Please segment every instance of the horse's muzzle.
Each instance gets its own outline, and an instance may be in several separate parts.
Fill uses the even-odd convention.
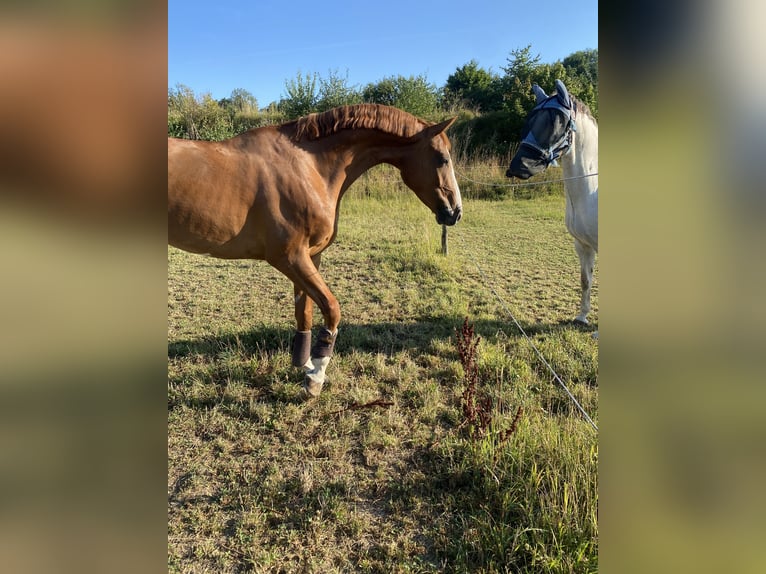
[[[504,175],[508,178],[513,178],[515,177],[522,180],[526,180],[530,178],[533,174],[529,170],[521,168],[521,165],[515,167],[513,162]]]
[[[454,225],[461,219],[462,215],[462,209],[460,205],[454,209],[455,210],[445,207],[440,208],[436,215],[437,223],[450,226]]]
[[[546,162],[536,156],[534,157],[527,154],[527,147],[520,149],[512,159],[508,169],[504,175],[509,178],[515,177],[522,180],[526,180],[535,175],[543,171],[547,166]]]
[[[521,179],[526,179],[526,178],[516,174],[509,168],[505,173],[505,177],[509,178],[518,177]]]

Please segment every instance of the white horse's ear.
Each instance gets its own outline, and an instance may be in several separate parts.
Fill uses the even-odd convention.
[[[422,133],[430,139],[436,136],[444,131],[450,127],[454,123],[458,116],[456,116],[437,124],[428,127],[424,129]]]
[[[542,88],[537,84],[533,84],[532,89],[536,97],[536,104],[540,103],[548,97]]]
[[[571,108],[571,100],[567,89],[561,80],[555,80],[555,84],[557,91],[558,98],[562,105],[568,108]]]

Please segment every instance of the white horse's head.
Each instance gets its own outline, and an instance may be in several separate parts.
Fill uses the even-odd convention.
[[[571,147],[573,134],[575,130],[574,115],[574,104],[563,82],[556,80],[556,93],[549,96],[536,84],[532,87],[536,97],[536,105],[528,116],[522,134],[521,144],[506,173],[506,177],[515,177],[526,179],[544,170]]]

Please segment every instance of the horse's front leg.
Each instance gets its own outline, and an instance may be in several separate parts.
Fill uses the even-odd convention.
[[[586,325],[589,323],[587,317],[591,309],[590,300],[594,265],[596,253],[594,249],[576,239],[575,242],[575,247],[580,263],[581,296],[580,313],[573,321]]]
[[[313,321],[313,300],[296,284],[294,284],[296,328],[296,332],[292,342],[292,364],[296,367],[301,367],[309,370],[313,367],[310,360],[311,342],[311,332]],[[317,260],[314,264],[318,267]]]
[[[293,281],[296,298],[295,310],[298,332],[293,344],[293,364],[304,367],[307,371],[304,386],[309,395],[318,396],[325,381],[327,368],[333,351],[340,320],[340,310],[337,300],[327,286],[318,271],[320,260],[319,256],[309,257],[306,251],[286,256],[271,263]],[[310,342],[312,311],[311,301],[307,300],[306,296],[315,302],[323,313],[324,326],[320,331],[316,342],[307,356],[306,352],[307,344],[306,336]]]

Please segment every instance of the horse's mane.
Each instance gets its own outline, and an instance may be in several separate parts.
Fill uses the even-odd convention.
[[[583,114],[588,117],[596,123],[597,122],[590,109],[588,106],[578,99],[570,94],[570,99],[574,102],[575,106],[575,110],[577,115]]]
[[[313,113],[301,118],[286,123],[281,126],[283,130],[288,130],[295,141],[312,140],[336,133],[342,130],[363,128],[374,129],[393,135],[406,138],[413,136],[420,132],[427,124],[413,115],[393,107],[377,104],[358,104],[339,107],[320,113]]]

